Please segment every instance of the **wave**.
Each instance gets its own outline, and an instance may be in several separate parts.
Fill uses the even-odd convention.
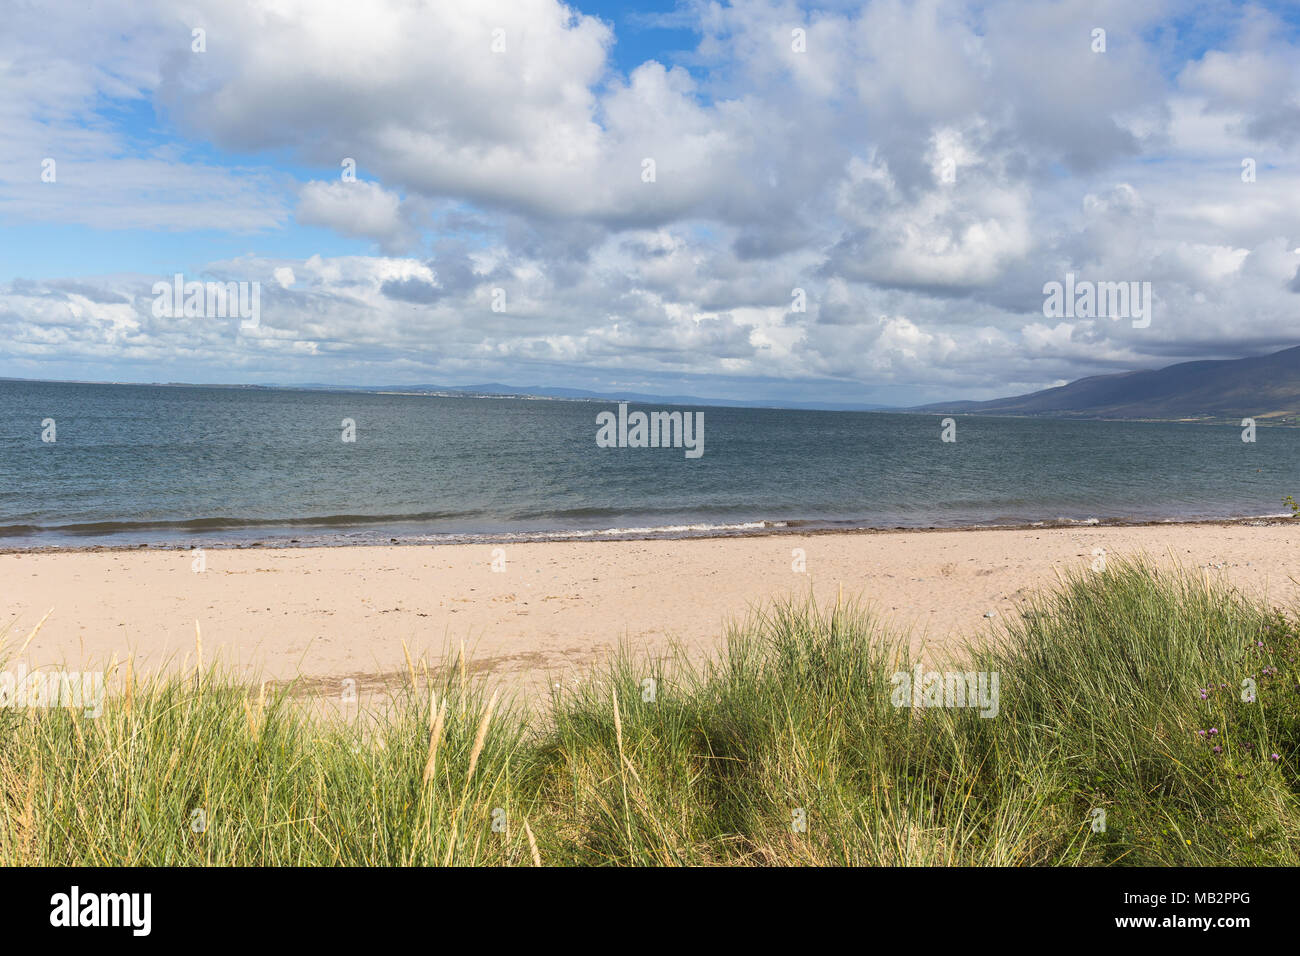
[[[680,520],[661,523],[644,520],[623,525],[576,527],[573,522],[600,517],[624,517],[615,509],[577,509],[543,515],[556,528],[519,527],[519,519],[460,512],[422,512],[382,515],[328,515],[294,518],[237,518],[218,516],[191,519],[81,522],[52,525],[14,524],[0,526],[0,539],[20,539],[6,547],[33,546],[42,539],[100,539],[106,547],[132,540],[158,546],[188,547],[198,543],[292,545],[497,543],[741,536],[770,534],[935,529],[1058,528],[1198,521],[1267,521],[1292,518],[1289,514],[1148,516],[1138,517],[1067,517],[1035,518],[1007,515],[980,519],[914,515],[900,521],[875,518],[794,518],[732,521]],[[426,525],[452,521],[460,527],[443,530]]]
[[[641,537],[735,534],[779,530],[797,523],[782,521],[708,522],[701,521],[666,524],[639,524],[631,526],[477,531],[412,531],[408,526],[460,520],[469,524],[484,523],[485,516],[461,512],[417,512],[379,515],[327,515],[293,518],[238,518],[219,516],[189,519],[155,519],[131,521],[99,521],[56,524],[20,524],[0,525],[0,538],[64,537],[113,537],[148,534],[196,536],[264,530],[289,532],[305,529],[332,530],[359,529],[375,535],[400,534],[391,540],[558,540],[588,538]],[[580,509],[574,512],[552,513],[544,517],[560,521],[594,517],[597,509]],[[494,519],[492,524],[512,523]],[[606,515],[619,515],[613,508]]]
[[[41,533],[103,535],[143,531],[233,531],[261,528],[329,527],[378,525],[395,523],[446,520],[468,517],[466,512],[424,512],[422,513],[382,515],[332,515],[292,518],[238,518],[218,516],[190,519],[153,519],[133,521],[99,521],[51,525],[21,524],[0,526],[0,536],[21,536]]]

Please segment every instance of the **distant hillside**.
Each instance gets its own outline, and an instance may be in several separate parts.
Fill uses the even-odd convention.
[[[1019,396],[980,402],[949,402],[922,406],[912,411],[1112,419],[1215,420],[1251,418],[1294,423],[1300,416],[1300,347],[1293,347],[1267,356],[1229,360],[1185,362],[1163,368],[1084,378],[1066,385]]]
[[[887,410],[893,406],[859,403],[829,402],[807,402],[772,400],[733,400],[686,395],[665,395],[613,390],[601,392],[573,388],[542,386],[516,386],[494,383],[466,386],[443,386],[426,384],[373,386],[344,386],[308,383],[297,385],[278,385],[273,387],[321,390],[425,394],[446,397],[548,398],[579,401],[626,402],[648,404],[667,404],[714,407],[768,408],[802,410],[869,411]]]
[[[181,388],[201,388],[379,393],[459,398],[504,398],[676,405],[737,408],[754,408],[819,411],[901,411],[897,406],[851,402],[744,399],[736,400],[684,395],[669,395],[629,392],[615,389],[605,392],[551,386],[514,386],[495,383],[466,386],[446,386],[426,384],[366,386],[309,382],[297,383],[235,384],[170,382],[133,382],[90,380],[50,380],[17,378],[0,376],[0,382],[135,386]]]

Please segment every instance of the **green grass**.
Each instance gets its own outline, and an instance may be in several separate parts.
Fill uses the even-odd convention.
[[[320,716],[291,687],[247,688],[212,667],[196,679],[113,676],[119,689],[94,719],[72,709],[0,709],[0,865],[93,865],[690,865],[1295,865],[1300,859],[1300,640],[1295,619],[1193,576],[1114,562],[1106,573],[1075,576],[954,662],[926,662],[926,669],[997,672],[1000,694],[995,718],[967,708],[893,706],[893,674],[913,668],[905,644],[857,608],[782,603],[730,631],[715,661],[696,667],[681,658],[651,666],[626,653],[533,715],[513,702],[494,702],[455,665],[433,681],[415,671],[390,705],[359,720]],[[1242,700],[1246,678],[1255,681],[1255,700]]]

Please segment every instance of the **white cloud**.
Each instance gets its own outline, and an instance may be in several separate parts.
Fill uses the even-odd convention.
[[[406,251],[418,241],[419,233],[404,210],[400,196],[375,183],[366,181],[336,182],[310,181],[301,188],[295,213],[296,221],[304,225],[326,227],[346,236],[372,238],[386,251]]]

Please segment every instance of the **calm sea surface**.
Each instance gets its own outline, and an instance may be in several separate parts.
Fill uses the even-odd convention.
[[[1089,422],[957,417],[956,443],[941,442],[940,416],[703,407],[704,456],[689,460],[681,448],[600,448],[596,417],[616,404],[218,388],[0,382],[0,546],[251,542],[321,544],[374,542],[753,533],[787,528],[951,526],[1034,522],[1188,519],[1279,514],[1284,494],[1300,494],[1300,429],[1260,428],[1255,444],[1243,443],[1238,427],[1182,424]],[[343,419],[355,421],[356,442],[343,442]],[[42,441],[44,420],[54,419],[56,442]]]

